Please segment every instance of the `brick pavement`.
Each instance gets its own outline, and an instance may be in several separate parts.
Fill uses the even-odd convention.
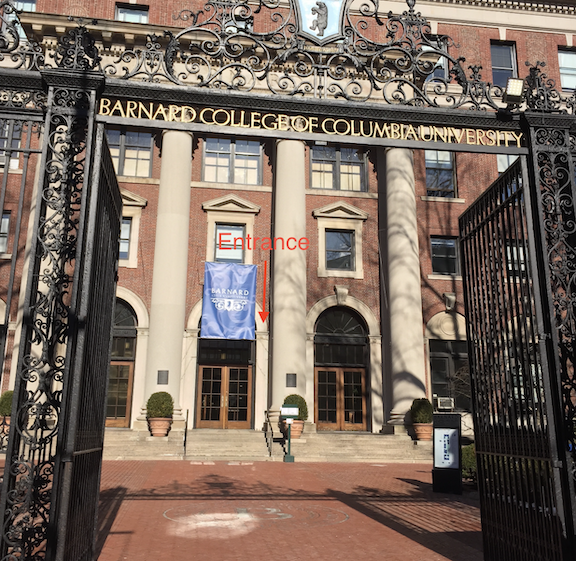
[[[206,463],[147,461],[105,461],[103,466],[98,541],[99,561],[159,561],[168,560],[255,561],[271,559],[279,561],[319,560],[452,561],[482,561],[479,505],[475,492],[466,492],[462,497],[432,493],[430,464],[335,464],[257,462],[253,463],[229,462]]]

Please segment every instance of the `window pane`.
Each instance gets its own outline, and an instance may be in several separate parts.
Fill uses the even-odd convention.
[[[220,262],[226,262],[243,263],[244,245],[244,226],[240,225],[228,225],[216,224],[215,257],[215,261]],[[234,241],[236,238],[236,244]]]
[[[457,240],[448,238],[431,238],[432,260],[432,269],[433,273],[454,275],[458,273]]]
[[[226,139],[207,138],[206,145],[204,167],[204,180],[210,182],[228,183],[230,179],[231,149],[232,145],[230,140]]]
[[[341,190],[356,191],[361,191],[361,184],[362,166],[359,164],[347,164],[341,163],[341,174],[340,178],[341,182]]]
[[[426,179],[427,195],[439,197],[455,197],[455,191],[452,153],[448,151],[443,151],[425,150]]]
[[[502,173],[508,169],[518,158],[519,156],[515,155],[503,154],[497,154],[497,167],[498,173]]]
[[[330,162],[312,162],[312,188],[329,189],[334,189],[334,174],[335,164]]]
[[[491,56],[493,80],[494,84],[505,88],[508,78],[515,76],[514,49],[512,45],[491,44]]]
[[[334,230],[326,230],[326,265],[327,269],[349,270],[355,270],[354,263],[354,232],[350,231]]]
[[[148,23],[148,10],[143,7],[138,8],[136,7],[132,7],[116,6],[116,20],[133,23]]]
[[[0,253],[7,253],[8,240],[10,213],[3,213],[0,226]]]
[[[123,217],[122,220],[120,235],[120,252],[119,259],[128,259],[129,255],[130,236],[132,219]]]
[[[258,179],[259,155],[254,156],[252,155],[240,155],[236,154],[235,160],[234,179],[234,183],[250,185],[258,185]]]
[[[558,51],[561,81],[561,87],[564,89],[576,89],[576,52],[566,51]]]

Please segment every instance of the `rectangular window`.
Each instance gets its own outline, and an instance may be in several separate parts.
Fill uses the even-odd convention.
[[[123,217],[122,219],[120,235],[120,244],[119,259],[129,259],[130,240],[132,224],[132,218],[128,217]]]
[[[431,237],[432,272],[436,274],[453,275],[459,275],[458,254],[458,240],[455,238],[449,238]]]
[[[9,224],[10,222],[10,213],[5,211],[2,215],[0,226],[0,254],[7,253],[8,247]]]
[[[506,240],[506,257],[507,269],[510,275],[515,277],[526,276],[526,268],[525,249],[521,240]]]
[[[507,83],[508,78],[516,77],[516,60],[514,44],[491,43],[491,58],[492,66],[493,84],[498,86],[505,87]]]
[[[499,174],[504,172],[517,160],[519,156],[515,155],[505,154],[497,154],[497,169]]]
[[[340,230],[330,230],[326,229],[326,268],[329,269],[355,271],[355,259],[354,250],[355,248],[354,231]]]
[[[446,406],[446,398],[454,404],[454,409],[459,410],[470,411],[471,401],[470,381],[468,364],[467,345],[465,341],[430,340],[430,360],[432,387],[435,408]]]
[[[36,0],[17,0],[14,4],[16,9],[18,10],[31,12],[35,12],[36,10]]]
[[[215,233],[216,233],[215,248],[215,256],[214,260],[217,262],[236,263],[244,263],[245,225],[216,224]]]
[[[260,143],[256,141],[223,139],[219,138],[206,138],[205,143],[204,168],[204,182],[230,183],[248,185],[261,185],[261,171],[262,152]]]
[[[562,89],[567,90],[572,90],[576,89],[576,51],[559,50],[558,57],[559,57],[559,61],[561,84]]]
[[[0,167],[4,166],[9,162],[10,169],[17,169],[19,164],[19,152],[22,129],[22,124],[18,121],[0,121]],[[10,147],[13,151],[9,150]]]
[[[314,145],[311,150],[311,187],[319,189],[330,189],[350,191],[365,191],[365,158],[361,150],[356,148],[343,148],[327,146]]]
[[[129,5],[123,4],[116,4],[116,12],[115,19],[118,21],[146,24],[148,23],[148,6]]]
[[[453,198],[455,197],[455,182],[454,173],[453,154],[448,151],[425,150],[426,182],[427,196]]]
[[[151,177],[152,150],[152,134],[148,132],[120,129],[107,129],[107,137],[110,151],[116,172],[119,176],[144,177]]]
[[[429,35],[427,38],[433,46],[422,44],[422,52],[430,54],[423,54],[420,60],[434,64],[433,71],[429,74],[426,75],[426,80],[430,80],[434,78],[448,79],[448,60],[445,56],[439,55],[437,51],[441,51],[447,55],[447,42],[446,37]],[[424,71],[428,72],[427,67]]]

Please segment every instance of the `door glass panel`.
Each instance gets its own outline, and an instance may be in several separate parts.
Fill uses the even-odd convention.
[[[229,368],[229,383],[228,406],[228,421],[247,421],[248,417],[248,368]]]
[[[201,413],[201,420],[206,421],[220,421],[220,410],[221,394],[222,368],[203,368],[202,373],[202,390]]]
[[[344,422],[346,423],[363,424],[363,398],[362,377],[362,373],[357,371],[344,371]]]
[[[325,422],[336,423],[337,419],[337,378],[336,371],[324,371],[320,370],[318,373],[318,421]]]
[[[106,414],[107,418],[126,418],[127,401],[129,386],[130,365],[122,364],[111,364],[109,375],[109,388],[107,398],[107,410]]]

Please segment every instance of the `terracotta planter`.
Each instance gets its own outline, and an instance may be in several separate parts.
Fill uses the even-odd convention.
[[[417,440],[428,441],[432,440],[433,431],[433,427],[432,423],[413,423],[414,432]]]
[[[166,437],[170,429],[172,422],[172,418],[148,418],[149,429],[152,436]]]
[[[299,439],[303,431],[304,425],[304,421],[300,420],[294,419],[291,430],[291,439]],[[281,430],[285,437],[288,438],[288,424],[286,424],[285,420],[282,420],[281,425]]]

